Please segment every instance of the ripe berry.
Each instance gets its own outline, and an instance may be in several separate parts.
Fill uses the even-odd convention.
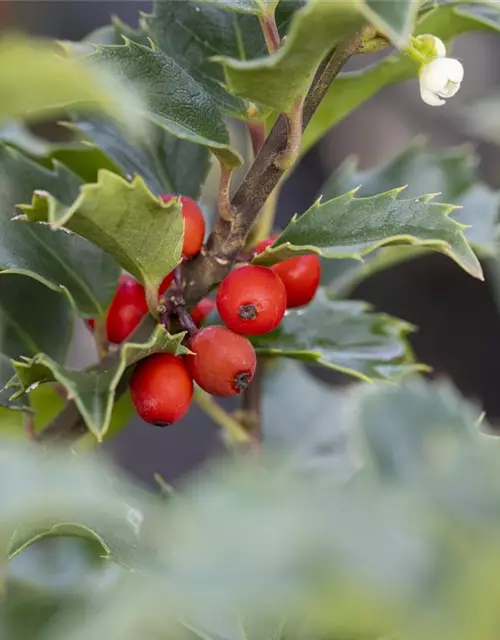
[[[130,384],[131,398],[138,415],[146,422],[160,426],[166,426],[179,420],[187,413],[193,394],[193,384],[192,379],[182,359],[167,353],[157,353],[141,361],[133,373]]]
[[[215,310],[216,306],[215,301],[209,298],[203,298],[197,305],[191,314],[192,319],[197,326],[200,326],[211,312]]]
[[[148,309],[143,286],[130,276],[123,274],[120,278],[118,287],[107,313],[106,322],[107,341],[117,344],[123,342],[134,330],[148,311]]]
[[[286,289],[287,295],[287,308],[293,308],[300,307],[309,303],[313,298],[319,286],[321,275],[321,268],[320,261],[317,255],[311,254],[289,259],[275,265],[271,268],[281,279]]]
[[[285,313],[287,302],[285,287],[278,276],[270,269],[259,266],[248,265],[237,269],[232,272],[224,279],[219,288],[216,300],[217,308],[222,319],[229,328],[238,333],[249,335],[258,335],[270,332],[280,323]]]
[[[203,244],[205,233],[205,222],[203,214],[197,202],[186,196],[180,196],[180,201],[182,205],[182,213],[184,221],[184,234],[183,249],[182,253],[185,258],[191,258],[199,253]],[[163,201],[167,202],[176,197],[174,194],[166,194],[161,196]]]
[[[173,280],[174,275],[173,272],[171,272],[165,276],[161,283],[159,287],[158,292],[159,295],[163,295],[165,292],[170,286]]]
[[[223,397],[235,396],[247,388],[254,376],[256,365],[256,355],[251,343],[244,337],[235,333],[220,325],[214,325],[202,329],[190,340],[189,347],[195,354],[186,356],[186,364],[191,375],[200,387],[210,394]]]
[[[270,268],[281,278],[286,289],[287,297],[287,308],[293,308],[302,306],[308,304],[313,298],[318,288],[321,277],[321,265],[318,256],[314,254],[311,254],[289,259],[274,265]],[[259,242],[255,248],[255,253],[257,254],[263,251],[275,241],[277,236],[275,236]]]

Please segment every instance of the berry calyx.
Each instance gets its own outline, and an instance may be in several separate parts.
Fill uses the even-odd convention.
[[[277,274],[281,279],[286,289],[287,297],[287,308],[294,308],[303,306],[309,303],[313,298],[319,286],[321,277],[321,265],[318,255],[311,254],[289,259],[272,266],[271,270]],[[258,243],[255,247],[255,254],[261,253],[276,240],[277,236],[274,236]]]
[[[256,355],[252,345],[246,338],[220,325],[213,325],[202,329],[191,338],[188,348],[195,353],[185,357],[187,367],[192,377],[202,389],[211,394],[222,397],[228,397],[236,395],[245,390],[252,380],[255,373],[256,363]]]
[[[202,247],[205,234],[205,220],[202,212],[196,201],[186,196],[180,196],[179,198],[182,205],[182,214],[184,221],[184,235],[182,255],[186,258],[191,258],[198,254]],[[160,197],[166,203],[177,196],[173,194],[165,194]]]
[[[106,332],[108,341],[114,343],[118,344],[124,341],[135,329],[148,311],[144,288],[135,279],[128,275],[122,275],[119,280],[118,287],[107,313],[106,320]]]
[[[270,332],[280,323],[285,313],[287,302],[285,287],[278,276],[269,268],[258,266],[248,265],[232,271],[222,282],[219,288],[216,299],[217,308],[223,321],[232,330],[243,335],[258,335]]]
[[[203,298],[196,306],[191,313],[192,319],[197,326],[200,326],[212,311],[214,311],[216,307],[216,302],[209,298]]]
[[[141,361],[133,373],[130,383],[131,398],[138,415],[146,422],[159,426],[167,426],[179,420],[187,413],[193,394],[193,381],[182,359],[167,353],[157,353]]]

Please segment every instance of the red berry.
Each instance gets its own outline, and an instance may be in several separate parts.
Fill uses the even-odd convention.
[[[170,286],[173,280],[174,275],[172,271],[171,273],[167,274],[162,281],[159,287],[158,292],[159,295],[163,295],[165,292]]]
[[[166,426],[179,420],[186,414],[192,398],[193,390],[193,384],[192,379],[182,359],[167,353],[157,353],[141,361],[133,373],[130,384],[130,388],[132,401],[139,416],[146,422],[160,426]]]
[[[118,288],[108,310],[106,320],[106,325],[107,339],[113,343],[122,343],[134,330],[148,311],[148,309],[143,286],[130,276],[124,275],[120,277]]]
[[[282,281],[286,289],[287,297],[287,307],[290,308],[300,307],[309,303],[313,298],[319,286],[321,275],[321,268],[320,261],[317,255],[312,254],[286,260],[271,267],[272,271],[278,275]]]
[[[266,239],[259,242],[255,245],[254,250],[255,254],[258,254],[263,252],[266,248],[270,246],[274,243],[278,236],[273,236],[271,237]]]
[[[182,205],[182,213],[184,221],[184,229],[183,256],[187,258],[191,258],[199,253],[203,244],[205,233],[205,220],[202,212],[196,201],[186,196],[180,196],[180,201]],[[166,194],[161,197],[165,203],[176,197],[174,194]]]
[[[225,324],[232,330],[238,333],[249,335],[258,335],[270,332],[280,323],[284,315],[287,303],[285,287],[278,276],[271,270],[265,267],[249,265],[237,269],[232,272],[224,279],[219,288],[216,300],[218,311]]]
[[[286,260],[271,267],[271,268],[281,279],[285,286],[287,294],[287,308],[293,308],[302,306],[307,304],[311,301],[315,294],[319,285],[321,277],[321,266],[320,261],[317,255],[312,254]],[[255,254],[261,253],[276,240],[277,236],[274,236],[258,243],[255,247]]]
[[[190,340],[189,347],[195,354],[186,356],[186,364],[191,375],[200,387],[210,394],[223,397],[235,396],[247,388],[254,376],[256,365],[256,355],[251,343],[244,337],[235,333],[220,325],[213,325],[202,329]]]
[[[88,327],[91,331],[94,331],[95,327],[95,320],[91,318],[92,319],[86,319],[85,322]]]
[[[193,320],[196,325],[200,326],[211,312],[215,310],[216,306],[215,301],[209,298],[203,298],[197,305],[191,314]]]

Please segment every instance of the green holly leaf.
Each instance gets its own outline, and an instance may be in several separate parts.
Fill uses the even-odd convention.
[[[231,92],[249,99],[258,104],[276,111],[287,112],[291,110],[294,100],[306,94],[315,72],[324,56],[340,41],[354,34],[363,23],[370,22],[397,46],[404,47],[411,35],[418,4],[415,0],[404,0],[396,3],[389,0],[363,0],[359,2],[325,2],[321,0],[312,0],[295,14],[285,43],[277,52],[269,56],[252,61],[220,57],[213,58],[223,64],[227,86]]]
[[[228,167],[238,166],[242,161],[238,153],[231,148],[227,129],[217,103],[209,93],[172,58],[156,48],[146,47],[126,39],[126,44],[119,46],[106,46],[96,45],[96,51],[88,59],[96,65],[117,75],[128,88],[142,97],[146,106],[143,111],[143,115],[164,128],[171,134],[187,141],[206,146]]]
[[[82,41],[94,44],[109,45],[123,45],[123,36],[147,47],[149,43],[147,35],[141,27],[133,28],[124,22],[116,15],[111,15],[111,24],[100,27],[85,36]]]
[[[251,15],[239,15],[226,11],[227,6],[221,8],[186,0],[159,0],[155,3],[152,15],[143,16],[142,25],[156,45],[208,94],[224,112],[241,117],[246,115],[248,106],[247,102],[230,94],[223,86],[224,75],[221,67],[211,59],[215,55],[228,56],[235,59],[250,60],[266,54],[267,50],[258,19]]]
[[[321,0],[312,0],[295,13],[286,41],[276,53],[256,60],[247,61],[218,56],[214,59],[223,64],[227,86],[232,93],[246,98],[269,109],[284,112],[290,111],[296,98],[305,95],[317,68],[324,56],[340,41],[356,31],[365,20],[360,4],[352,2],[325,2]]]
[[[404,52],[393,54],[374,64],[359,70],[340,74],[327,93],[305,131],[302,140],[301,153],[305,153],[333,126],[374,95],[385,86],[413,79],[415,86],[408,89],[418,93],[417,80],[418,66]],[[485,21],[478,7],[468,10],[461,8],[456,2],[451,4],[439,5],[423,14],[416,27],[414,35],[430,33],[442,39],[447,45],[455,38],[465,33],[482,30],[499,33],[500,21]],[[399,2],[387,3],[397,6]]]
[[[320,289],[314,301],[304,309],[288,311],[280,326],[274,332],[251,339],[258,354],[279,356],[313,362],[348,374],[367,381],[378,379],[391,380],[420,370],[425,370],[425,366],[412,363],[411,353],[406,336],[413,328],[410,324],[383,314],[369,313],[369,304],[353,301],[332,301],[324,289]]]
[[[253,259],[258,264],[270,265],[295,256],[315,253],[327,258],[347,258],[358,259],[387,244],[408,244],[426,247],[447,255],[466,271],[475,277],[483,279],[481,265],[467,242],[463,232],[464,226],[448,216],[455,206],[431,202],[432,195],[421,196],[416,199],[399,199],[401,187],[369,198],[356,198],[356,192],[352,191],[324,203],[319,200],[300,217],[295,216],[272,246]]]
[[[0,277],[0,390],[9,380],[14,373],[10,359],[18,359],[22,356],[31,357],[41,351],[45,352],[55,361],[64,362],[72,335],[72,314],[70,305],[66,299],[33,279],[20,275],[1,272]],[[20,403],[10,402],[8,392],[0,391],[0,406],[19,406]]]
[[[100,249],[83,239],[60,230],[55,231],[41,225],[31,226],[12,220],[17,213],[16,204],[30,201],[34,190],[42,186],[47,189],[61,202],[69,206],[77,196],[81,181],[58,162],[53,162],[49,169],[31,160],[16,150],[5,145],[0,145],[0,183],[2,187],[2,198],[0,202],[0,269],[13,273],[20,273],[36,279],[55,291],[64,293],[82,316],[91,317],[103,315],[114,293],[119,275],[119,268],[116,262]]]
[[[64,108],[73,105],[84,104],[86,109],[95,112],[103,112],[137,133],[144,133],[143,121],[139,114],[137,96],[127,91],[117,78],[111,78],[100,70],[86,65],[83,61],[58,55],[51,44],[43,41],[17,36],[3,37],[0,46],[0,86],[3,97],[0,106],[0,118],[7,119],[19,117],[32,120],[39,118],[41,113],[44,117],[60,114]]]
[[[66,228],[99,246],[112,256],[128,272],[144,284],[150,308],[155,311],[157,304],[157,290],[164,277],[180,262],[183,238],[183,222],[180,203],[175,199],[166,204],[151,193],[139,175],[129,182],[113,173],[101,170],[97,183],[82,185],[78,198],[69,206],[47,191],[35,191],[31,205],[20,205],[28,221],[48,223],[55,229]]]
[[[110,121],[96,118],[80,120],[68,125],[83,135],[85,139],[107,154],[121,169],[126,176],[141,175],[151,191],[157,194],[170,192],[186,195],[195,199],[199,198],[201,189],[210,166],[210,156],[206,147],[183,140],[170,134],[160,126],[153,125],[145,139],[138,142],[132,140]]]
[[[9,386],[14,396],[21,396],[25,393],[29,393],[30,387],[38,383],[57,381],[67,390],[69,398],[75,402],[90,432],[101,442],[109,428],[116,389],[127,368],[150,355],[159,352],[167,352],[176,355],[182,355],[190,352],[181,344],[186,332],[173,335],[168,334],[162,326],[157,325],[148,340],[143,343],[128,342],[121,346],[118,357],[111,359],[106,369],[95,367],[82,371],[68,370],[44,353],[38,353],[34,358],[14,363],[16,375]]]
[[[1,481],[10,487],[9,497],[5,492],[1,499],[2,521],[0,528],[0,541],[3,549],[11,559],[42,538],[67,535],[93,539],[102,546],[103,556],[130,568],[144,568],[148,561],[148,548],[154,528],[161,519],[161,514],[149,496],[130,485],[113,470],[87,456],[68,455],[67,451],[43,450],[31,447],[10,444],[3,441],[0,448],[1,467],[0,474]]]
[[[445,150],[431,151],[425,148],[425,142],[419,137],[406,150],[390,159],[386,164],[369,170],[357,171],[357,159],[349,158],[335,171],[322,189],[323,197],[328,199],[340,196],[348,190],[358,187],[357,195],[371,197],[404,184],[408,185],[404,196],[415,198],[425,190],[434,193],[438,193],[445,202],[453,202],[461,207],[454,212],[453,218],[468,227],[464,231],[465,236],[475,249],[483,255],[492,255],[495,251],[495,239],[499,207],[499,195],[484,184],[477,182],[477,171],[478,159],[469,146],[464,146]]]
[[[280,0],[198,0],[199,4],[204,4],[213,6],[217,8],[233,11],[239,13],[261,16],[265,16],[267,14],[272,14],[275,10]]]

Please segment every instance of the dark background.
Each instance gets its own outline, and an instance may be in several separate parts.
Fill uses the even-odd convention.
[[[495,300],[500,294],[490,283],[482,283],[466,275],[451,261],[435,253],[379,274],[361,284],[352,296],[372,302],[376,308],[407,320],[420,328],[412,339],[418,359],[432,366],[435,374],[451,378],[464,394],[479,401],[493,424],[500,416],[500,325]],[[284,226],[293,213],[302,211],[312,202],[325,178],[349,154],[359,154],[361,169],[382,162],[404,148],[416,134],[425,133],[431,146],[437,148],[471,141],[475,143],[482,160],[480,172],[493,186],[498,186],[500,155],[495,147],[475,140],[463,132],[458,112],[460,106],[498,85],[500,70],[492,61],[499,58],[500,38],[482,33],[462,37],[453,52],[465,65],[465,80],[459,95],[445,107],[438,109],[428,107],[421,102],[416,81],[384,90],[340,124],[319,147],[307,155],[289,183],[285,185],[279,204],[278,225]],[[194,405],[188,416],[181,422],[165,430],[156,429],[136,420],[115,439],[103,446],[129,472],[150,485],[155,471],[171,482],[187,471],[201,464],[221,448],[215,425]],[[95,28],[108,22],[114,12],[131,25],[136,25],[138,10],[149,11],[149,2],[102,2],[46,1],[24,2],[19,0],[10,3],[0,2],[0,19],[9,26],[62,39],[77,40]],[[76,333],[74,358],[81,362],[93,357],[92,341],[81,326]],[[338,376],[326,375],[333,382],[338,382]]]

